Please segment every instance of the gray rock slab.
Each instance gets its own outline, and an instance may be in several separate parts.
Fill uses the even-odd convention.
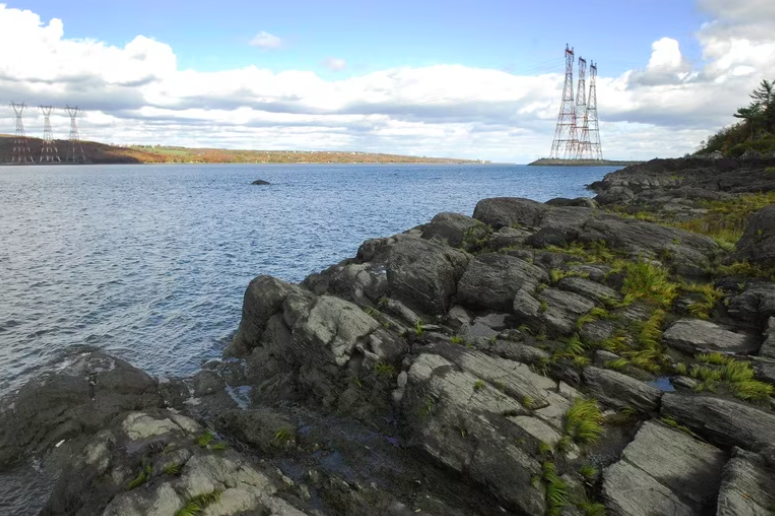
[[[531,236],[530,232],[523,229],[519,229],[508,227],[503,227],[492,234],[489,243],[489,247],[494,250],[504,249],[502,248],[517,246],[522,244]]]
[[[430,223],[423,226],[422,234],[422,238],[427,239],[438,239],[453,247],[459,247],[462,245],[466,232],[478,227],[481,228],[483,235],[486,231],[485,226],[479,221],[471,217],[457,213],[443,212],[434,216]]]
[[[482,324],[494,330],[503,330],[508,326],[506,321],[510,314],[493,313],[478,317],[474,320],[474,324]]]
[[[580,277],[565,277],[557,284],[560,289],[576,293],[594,301],[601,302],[607,299],[617,300],[621,299],[621,295],[616,290],[591,280]]]
[[[663,341],[670,346],[683,351],[691,353],[706,351],[731,352],[741,354],[748,354],[755,353],[760,347],[759,339],[755,335],[733,332],[711,322],[697,319],[682,319],[672,324],[663,334]]]
[[[390,295],[402,301],[411,308],[430,315],[444,315],[451,307],[451,300],[457,292],[457,284],[467,267],[470,256],[461,251],[420,239],[405,239],[394,245],[390,251],[386,269]]]
[[[770,317],[775,317],[775,283],[769,282],[756,282],[747,284],[745,289],[742,293],[730,298],[728,309],[729,316],[751,323],[756,326],[765,325]]]
[[[662,398],[660,414],[675,419],[712,443],[721,446],[737,446],[747,450],[757,451],[775,443],[775,415],[768,411],[762,410],[747,404],[705,395],[693,395],[677,393],[665,393]]]
[[[472,325],[465,331],[464,336],[466,338],[489,338],[497,336],[498,332],[494,330],[490,327],[486,325],[479,322],[476,322]]]
[[[270,276],[262,275],[253,279],[249,284],[243,297],[242,316],[238,331],[232,342],[224,352],[224,356],[245,356],[255,347],[256,347],[270,317],[281,310],[283,303],[288,295],[300,289],[295,286]]]
[[[618,409],[630,407],[642,413],[650,413],[658,410],[663,391],[619,372],[595,367],[586,367],[583,373],[584,380],[593,394],[604,403]]]
[[[511,311],[516,293],[522,288],[534,290],[540,282],[548,281],[548,275],[544,270],[521,259],[498,253],[478,255],[471,263],[457,286],[457,299],[460,304],[468,308],[487,309],[501,311]]]
[[[293,330],[296,344],[311,355],[325,356],[329,359],[324,362],[332,362],[341,367],[349,361],[351,354],[359,342],[380,327],[379,323],[354,304],[332,296],[320,296],[307,316],[301,319],[294,325]]]
[[[775,205],[771,205],[761,209],[750,218],[743,235],[736,244],[736,250],[734,254],[734,259],[740,261],[747,261],[765,266],[775,265]]]
[[[555,333],[568,334],[572,332],[575,328],[576,322],[580,316],[587,313],[595,307],[594,303],[588,299],[572,292],[568,292],[553,288],[548,288],[537,295],[538,299],[546,303],[547,309],[540,316],[542,320],[550,326]]]
[[[609,516],[654,516],[658,515],[681,516],[699,516],[697,512],[679,498],[675,493],[642,470],[625,461],[620,461],[604,469],[603,474],[602,494]]]
[[[508,227],[517,224],[527,227],[539,227],[544,214],[552,208],[548,206],[530,199],[518,198],[503,198],[485,199],[478,202],[473,213],[473,217],[497,230],[504,226]]]
[[[718,497],[717,516],[771,516],[775,507],[775,475],[772,470],[768,469],[759,456],[738,449],[724,468],[721,485]]]
[[[765,333],[766,338],[764,342],[760,351],[760,356],[775,359],[775,317],[770,317],[768,321],[768,327]]]
[[[637,467],[668,488],[694,508],[699,509],[713,502],[721,480],[721,471],[726,461],[726,454],[714,446],[702,442],[680,431],[652,421],[646,421],[638,432],[635,438],[624,450],[623,459]]]

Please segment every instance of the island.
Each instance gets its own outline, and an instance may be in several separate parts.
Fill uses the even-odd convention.
[[[598,160],[576,159],[563,159],[541,158],[528,164],[528,166],[582,166],[586,167],[591,166],[628,166],[642,163],[642,161],[610,160]]]

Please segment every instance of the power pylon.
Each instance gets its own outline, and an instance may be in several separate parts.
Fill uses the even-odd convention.
[[[77,118],[79,109],[78,106],[72,107],[68,106],[65,108],[71,119],[70,132],[67,153],[65,161],[74,163],[78,162],[82,163],[86,163],[86,160],[79,137],[79,133],[77,125]]]
[[[562,101],[560,109],[554,138],[550,155],[550,158],[557,159],[568,159],[574,157],[574,151],[577,139],[576,130],[576,108],[574,104],[573,85],[573,66],[575,58],[573,49],[566,44],[565,55],[566,68],[565,77],[565,82],[563,90]]]
[[[590,149],[587,106],[586,93],[586,72],[587,64],[586,60],[580,57],[578,61],[579,65],[579,76],[577,89],[576,108],[576,116],[578,140],[576,144],[575,159],[590,159]]]
[[[16,129],[15,138],[13,144],[11,162],[20,163],[34,163],[29,146],[29,142],[26,136],[23,121],[23,112],[26,107],[24,103],[19,104],[12,102],[11,104],[16,116]]]
[[[587,108],[587,114],[589,141],[589,158],[596,160],[603,160],[602,148],[599,131],[596,92],[597,64],[592,62],[590,66],[590,87],[589,98]]]
[[[52,106],[39,106],[40,109],[44,116],[44,134],[40,159],[40,163],[47,162],[61,162],[55,142],[53,137],[53,133],[50,119],[50,115],[53,108]]]

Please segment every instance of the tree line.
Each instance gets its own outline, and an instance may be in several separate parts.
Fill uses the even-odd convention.
[[[717,151],[726,156],[739,157],[748,151],[754,151],[761,154],[770,154],[775,153],[775,81],[762,80],[759,86],[750,94],[751,100],[748,106],[739,108],[733,116],[740,121],[722,129],[701,143],[699,154],[713,153]]]

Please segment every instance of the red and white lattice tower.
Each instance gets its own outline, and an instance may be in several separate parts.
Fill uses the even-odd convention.
[[[16,116],[16,130],[15,137],[13,142],[11,162],[18,163],[34,163],[29,146],[29,142],[26,136],[23,121],[23,112],[26,107],[24,103],[19,104],[11,102],[11,104]]]
[[[579,75],[577,91],[576,106],[577,133],[578,139],[575,150],[575,159],[591,159],[590,150],[587,104],[586,87],[586,72],[587,64],[586,60],[580,57],[578,61],[579,63]]]
[[[566,67],[565,80],[560,109],[554,138],[550,155],[550,158],[557,159],[568,159],[574,157],[574,150],[577,142],[576,127],[576,107],[574,104],[573,81],[573,66],[575,58],[573,49],[568,47],[566,43],[565,56]]]
[[[590,89],[587,110],[588,131],[589,137],[589,158],[595,160],[603,160],[602,148],[599,131],[596,92],[597,64],[592,62],[590,68]]]
[[[40,106],[40,109],[44,116],[44,134],[40,159],[40,163],[47,162],[61,162],[53,136],[53,132],[50,119],[50,115],[53,108],[52,106]]]

